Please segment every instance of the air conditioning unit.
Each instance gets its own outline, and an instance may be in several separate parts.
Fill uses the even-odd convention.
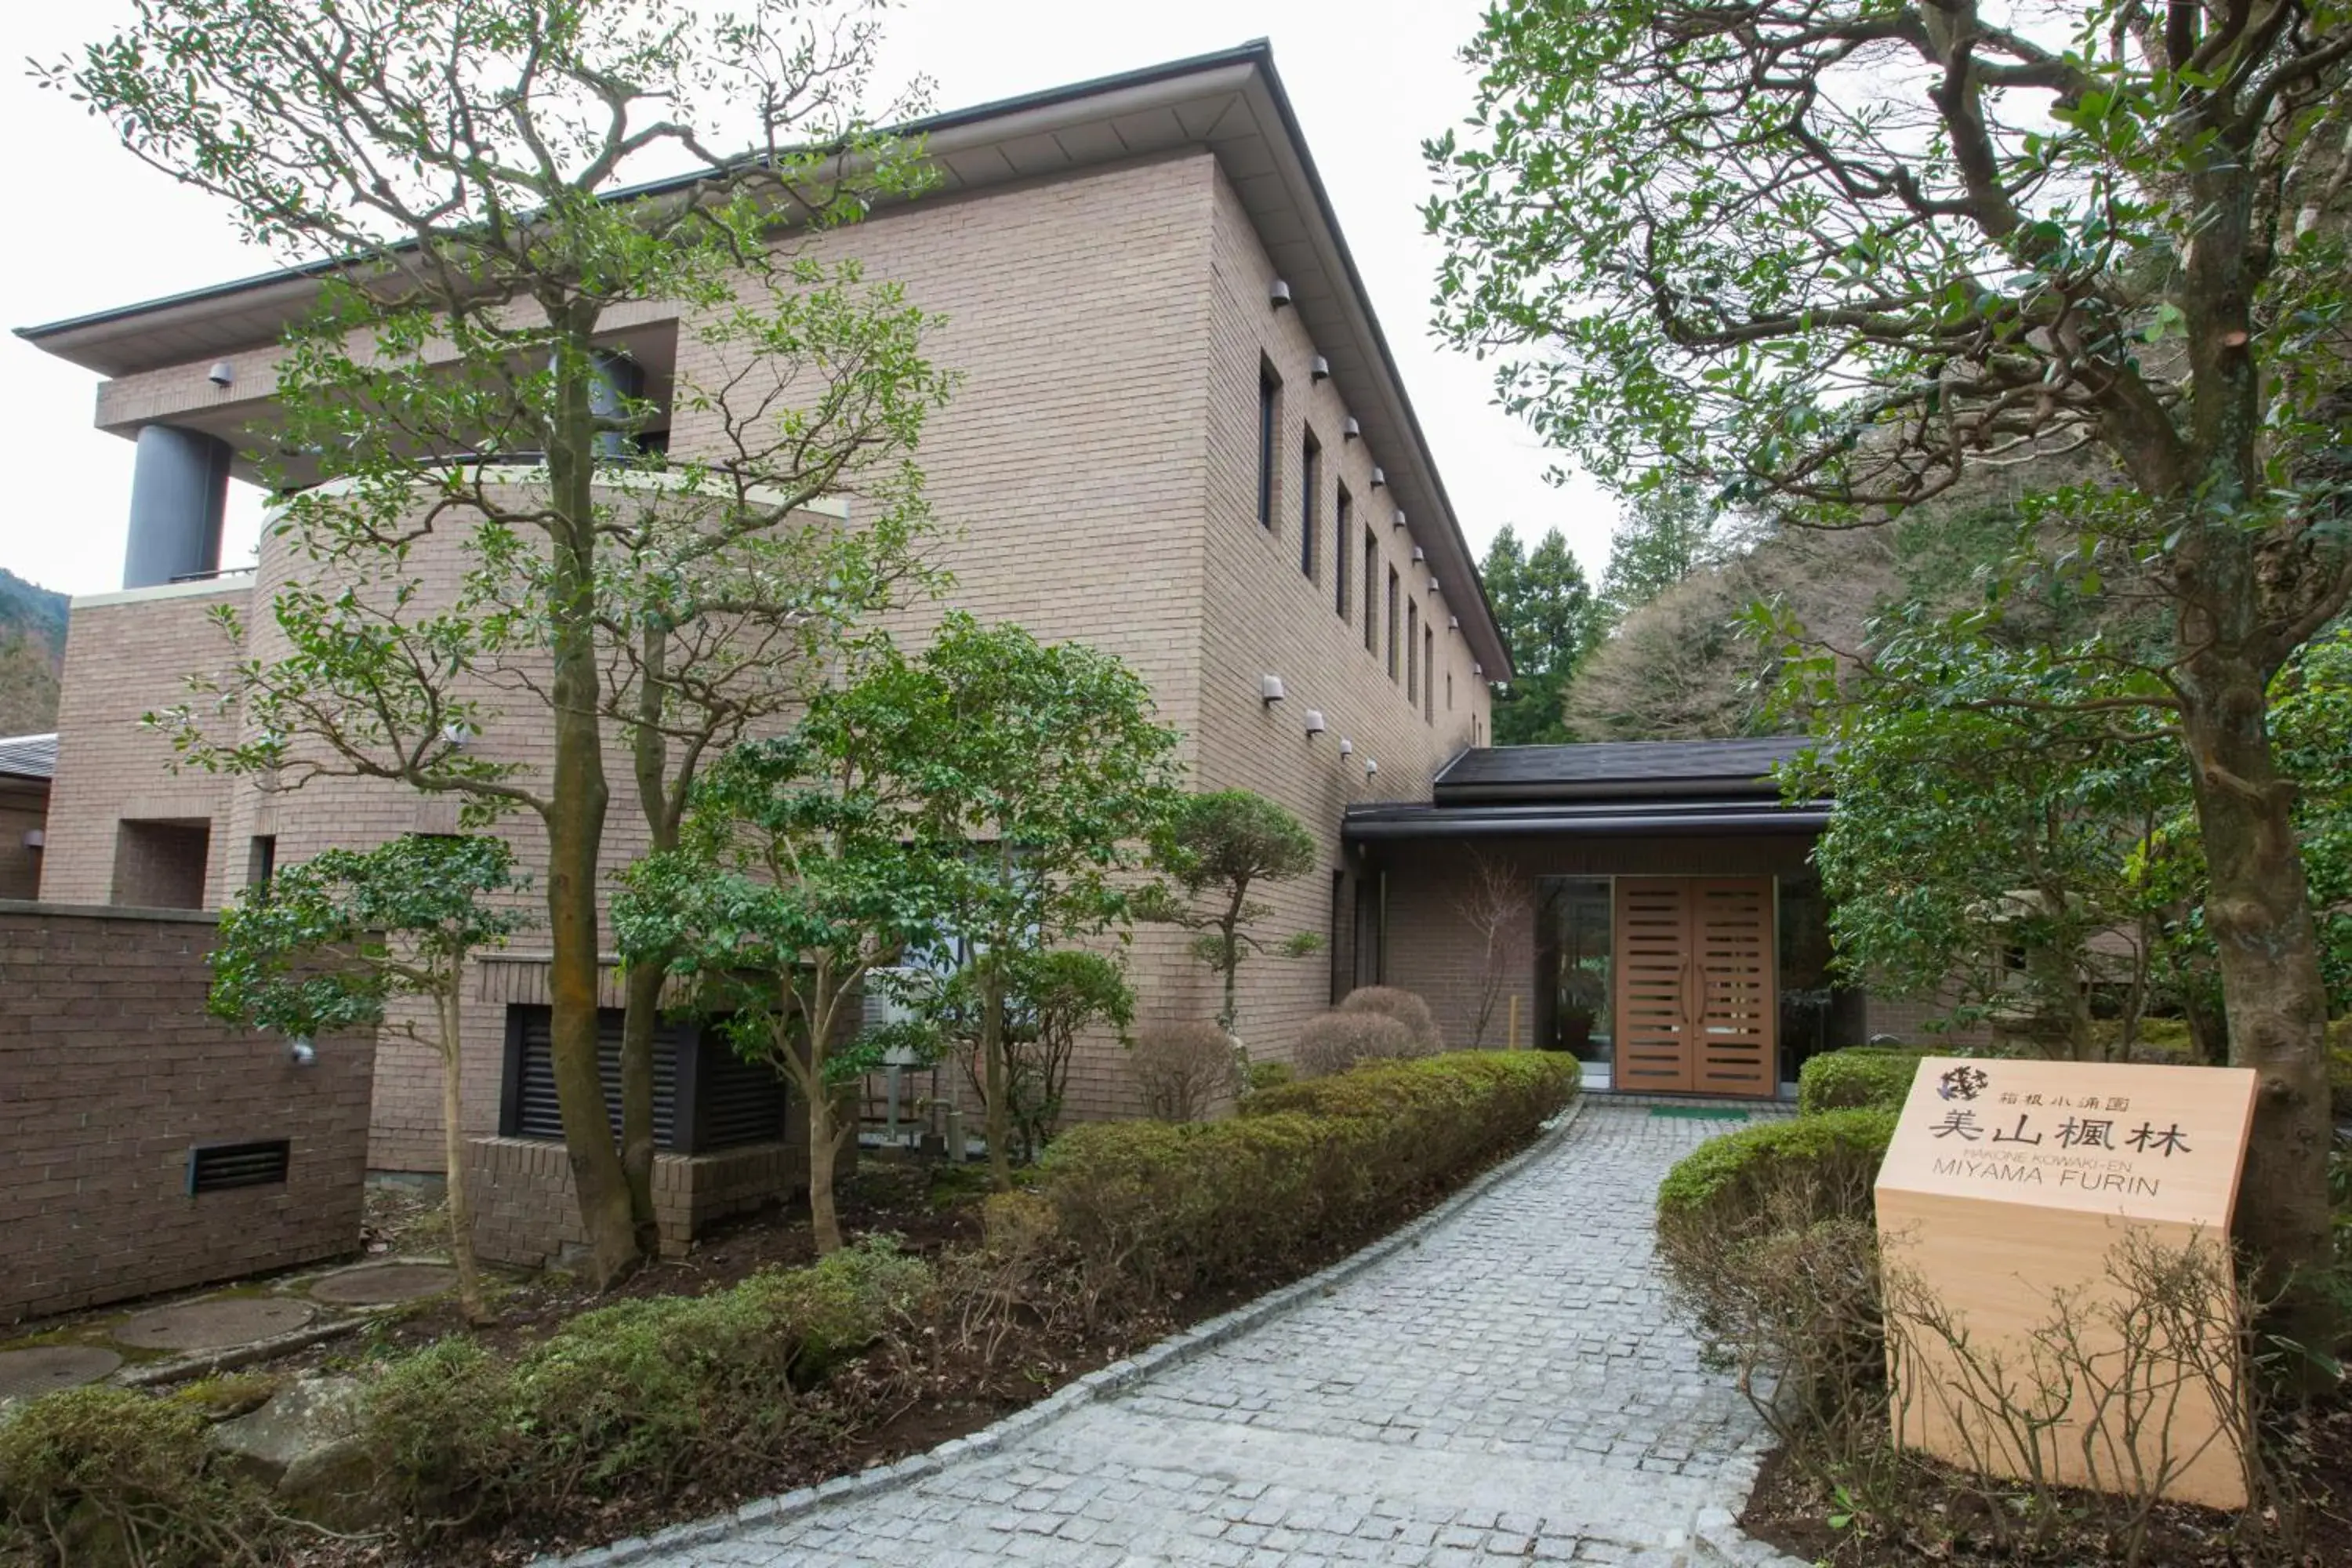
[[[916,968],[874,970],[867,974],[862,994],[861,1027],[867,1030],[914,1021],[919,1010],[904,998],[908,990],[920,984],[926,973]],[[908,1047],[892,1047],[884,1056],[885,1066],[911,1067],[921,1065],[918,1054]]]

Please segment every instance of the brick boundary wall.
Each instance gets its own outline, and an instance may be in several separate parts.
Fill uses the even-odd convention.
[[[569,1264],[586,1244],[564,1146],[556,1141],[483,1136],[467,1142],[467,1168],[475,1213],[473,1230],[477,1255],[486,1261],[534,1268]],[[662,1257],[686,1256],[695,1237],[717,1220],[806,1192],[805,1145],[779,1140],[700,1155],[656,1154],[653,1178]],[[844,1158],[844,1174],[855,1169],[854,1157]]]
[[[33,1317],[289,1267],[355,1252],[360,1243],[374,1047],[372,1034],[319,1039],[313,1065],[296,1066],[280,1038],[215,1021],[204,1011],[215,917],[190,911],[79,907],[0,900],[0,1237],[7,1237],[9,1267],[0,1280],[0,1321]],[[188,1195],[185,1179],[192,1145],[285,1138],[292,1144],[284,1184]]]

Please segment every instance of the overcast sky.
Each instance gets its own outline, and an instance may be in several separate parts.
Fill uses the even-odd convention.
[[[1598,575],[1615,506],[1588,484],[1556,489],[1542,478],[1552,460],[1523,426],[1491,405],[1486,369],[1431,340],[1427,307],[1438,254],[1415,210],[1430,187],[1418,144],[1459,120],[1470,103],[1471,78],[1454,58],[1486,0],[1191,0],[1167,6],[1106,5],[1099,0],[904,0],[891,21],[886,71],[893,81],[920,72],[935,79],[938,108],[957,108],[1271,37],[1280,71],[1470,542],[1480,552],[1501,524],[1516,523],[1523,539],[1559,526],[1589,572]],[[241,246],[216,205],[141,166],[77,107],[10,70],[0,91],[0,143],[18,150],[8,174],[17,241],[0,251],[0,325],[33,325],[258,272],[270,259]],[[132,447],[89,426],[96,378],[10,337],[0,339],[0,416],[16,443],[15,502],[0,519],[0,567],[68,594],[119,587]],[[77,0],[77,4],[14,5],[5,45],[13,57],[50,58],[96,36],[130,9],[126,0]],[[249,490],[234,502],[225,561],[249,554],[259,510]]]

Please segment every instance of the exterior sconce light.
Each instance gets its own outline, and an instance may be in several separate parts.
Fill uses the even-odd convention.
[[[1458,616],[1449,616],[1449,631],[1458,632],[1460,626]]]
[[[1269,298],[1272,308],[1277,310],[1289,306],[1292,302],[1290,286],[1282,279],[1275,279],[1269,287]]]
[[[1346,416],[1341,426],[1343,441],[1351,441],[1360,438],[1360,424],[1355,416]]]
[[[1353,743],[1351,739],[1343,738],[1339,742],[1339,754],[1343,757],[1351,756],[1354,751]]]
[[[1394,510],[1392,518],[1392,527],[1401,530],[1406,528],[1407,524],[1406,512],[1400,507]]]
[[[1472,668],[1474,676],[1478,676],[1483,677],[1483,664],[1475,661]]]
[[[1423,547],[1416,545],[1412,548],[1411,559],[1413,563],[1423,563],[1425,559],[1425,552]]]
[[[234,368],[231,361],[224,359],[215,363],[207,374],[207,379],[215,387],[226,389],[234,383]]]
[[[1364,764],[1364,770],[1368,779],[1372,776],[1377,774],[1379,768],[1376,759],[1367,758]]]
[[[1443,593],[1440,580],[1434,574],[1429,580],[1429,589],[1433,594]]]
[[[1309,365],[1310,383],[1318,383],[1328,379],[1331,374],[1328,360],[1319,353],[1310,357]]]
[[[1305,731],[1309,737],[1326,732],[1327,727],[1325,717],[1321,710],[1310,710],[1305,713]]]
[[[1262,676],[1261,692],[1262,701],[1268,706],[1285,700],[1286,694],[1283,680],[1278,675],[1268,674]]]
[[[37,851],[45,848],[45,830],[41,828],[34,828],[25,831],[21,843],[26,849]]]
[[[1381,468],[1375,466],[1371,471],[1370,487],[1376,490],[1381,488],[1386,484],[1384,471]]]
[[[290,1037],[288,1043],[288,1056],[291,1064],[298,1068],[308,1068],[316,1065],[317,1056],[313,1042],[309,1036],[299,1035]]]
[[[471,725],[462,721],[453,721],[444,725],[442,738],[445,743],[453,749],[462,749],[470,743],[478,732]]]

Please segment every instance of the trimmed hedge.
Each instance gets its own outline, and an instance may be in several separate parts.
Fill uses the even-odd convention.
[[[371,1387],[362,1430],[394,1502],[429,1527],[437,1521],[485,1521],[551,1511],[651,1478],[665,1494],[691,1480],[725,1485],[730,1469],[824,1433],[830,1417],[803,1396],[834,1371],[882,1338],[931,1290],[929,1268],[885,1242],[866,1241],[805,1268],[766,1271],[705,1297],[653,1297],[584,1312],[511,1361],[495,1358],[470,1339],[448,1339],[389,1364]]]
[[[1341,1000],[1337,1010],[1345,1013],[1367,1013],[1394,1019],[1411,1033],[1421,1055],[1433,1055],[1444,1049],[1442,1034],[1425,1000],[1415,993],[1398,987],[1376,985],[1357,988]]]
[[[1465,1053],[1363,1067],[1334,1077],[1274,1087],[1247,1098],[1237,1118],[1191,1126],[1136,1121],[1081,1125],[1055,1141],[1041,1163],[1035,1193],[1051,1209],[1062,1240],[1075,1250],[1090,1296],[1097,1305],[1166,1299],[1250,1282],[1303,1250],[1344,1238],[1402,1212],[1415,1196],[1524,1140],[1574,1097],[1580,1079],[1573,1058],[1529,1052]]]
[[[1874,1215],[1873,1185],[1895,1127],[1896,1113],[1889,1109],[1853,1108],[1763,1122],[1705,1142],[1675,1165],[1662,1183],[1656,1203],[1661,1244],[1705,1248],[1725,1244],[1764,1225],[1798,1225],[1830,1218],[1870,1219]]]
[[[1799,1112],[1809,1115],[1826,1110],[1863,1107],[1898,1110],[1909,1093],[1918,1061],[1934,1052],[1919,1047],[1864,1046],[1831,1050],[1808,1059],[1799,1070]]]

